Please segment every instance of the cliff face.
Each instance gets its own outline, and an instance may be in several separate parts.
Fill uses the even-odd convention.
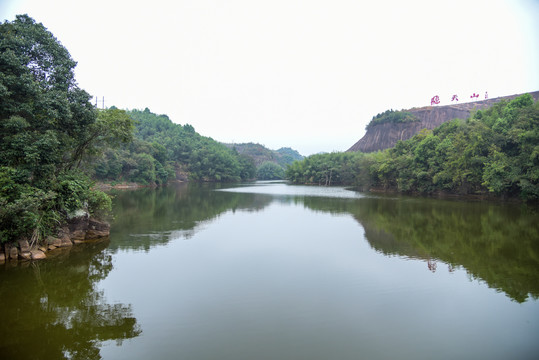
[[[468,118],[472,110],[477,109],[484,109],[503,99],[509,100],[520,96],[520,94],[467,103],[442,106],[430,106],[419,108],[415,108],[405,111],[409,112],[419,119],[420,121],[404,123],[385,123],[371,126],[363,137],[351,147],[348,151],[372,152],[389,148],[394,146],[398,140],[405,140],[412,137],[423,129],[433,129],[445,122],[457,118],[464,119]],[[530,93],[537,101],[539,98],[539,91]]]

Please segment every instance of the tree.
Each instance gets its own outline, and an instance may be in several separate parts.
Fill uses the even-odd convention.
[[[77,86],[74,76],[74,68],[76,64],[65,47],[41,24],[37,23],[27,15],[18,15],[14,21],[0,24],[0,185],[0,241],[9,241],[21,236],[31,236],[38,239],[51,232],[63,221],[67,212],[87,204],[91,213],[110,208],[110,199],[102,193],[92,190],[88,177],[78,168],[84,156],[96,151],[105,142],[128,141],[131,135],[132,123],[119,109],[99,112],[90,104],[90,95]]]
[[[259,166],[257,170],[257,180],[274,180],[283,179],[285,175],[285,172],[283,168],[275,163],[274,162],[266,161]]]
[[[74,68],[76,64],[68,52],[46,28],[26,15],[18,15],[13,23],[7,22],[0,25],[0,113],[2,137],[0,144],[0,165],[14,167],[32,183],[41,179],[54,177],[63,171],[78,167],[83,156],[95,150],[96,144],[106,141],[129,141],[132,135],[132,122],[122,110],[115,109],[99,111],[92,106],[89,94],[77,86],[74,76]]]

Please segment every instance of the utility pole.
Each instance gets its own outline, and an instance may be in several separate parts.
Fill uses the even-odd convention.
[[[105,99],[103,95],[102,100],[102,109],[105,109]],[[96,95],[95,102],[95,107],[98,108],[98,98]]]

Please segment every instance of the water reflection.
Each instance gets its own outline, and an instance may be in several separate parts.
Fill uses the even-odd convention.
[[[124,340],[138,336],[141,332],[130,305],[108,303],[103,292],[96,289],[97,282],[105,278],[112,269],[111,256],[104,251],[108,243],[80,245],[57,253],[55,258],[48,259],[43,261],[23,264],[0,272],[0,296],[2,300],[3,318],[0,322],[0,355],[6,359],[101,359],[99,345],[104,341],[113,340],[120,344]]]
[[[0,304],[4,314],[0,326],[0,358],[13,359],[98,359],[102,356],[144,358],[165,353],[167,359],[187,354],[195,358],[240,358],[242,351],[252,358],[284,358],[291,354],[299,354],[293,358],[357,358],[357,354],[381,354],[392,343],[390,354],[404,354],[402,358],[417,358],[417,348],[441,349],[452,354],[451,358],[483,358],[468,354],[467,345],[478,344],[476,349],[488,348],[487,342],[505,342],[508,351],[518,351],[518,344],[524,344],[522,352],[531,353],[536,322],[524,308],[534,303],[509,307],[516,319],[496,321],[501,298],[505,304],[511,302],[489,291],[479,307],[468,302],[479,293],[455,286],[463,272],[447,275],[458,267],[519,303],[539,296],[539,233],[536,209],[509,204],[358,196],[339,188],[311,188],[264,184],[265,192],[253,184],[234,191],[214,191],[213,185],[187,185],[116,193],[114,202],[116,217],[110,243],[81,245],[56,258],[0,271]],[[418,322],[418,317],[442,325],[445,332],[460,335],[448,338],[442,330],[434,337],[431,323]],[[110,344],[139,336],[143,325],[144,335],[118,349]],[[506,338],[505,327],[518,326],[519,331]],[[107,294],[135,306],[106,301]],[[497,326],[497,331],[481,338],[480,332]],[[392,256],[415,261],[390,261]],[[424,262],[424,269],[417,270],[417,260]],[[191,238],[196,234],[197,241],[171,241]],[[441,305],[454,304],[452,312]],[[462,326],[470,331],[460,333]]]
[[[309,208],[331,212],[349,212],[365,228],[365,236],[373,249],[387,255],[394,255],[426,260],[429,271],[439,271],[437,260],[448,264],[448,272],[460,266],[464,267],[472,279],[484,280],[489,286],[505,293],[513,300],[523,302],[530,296],[537,300],[539,296],[539,225],[537,221],[537,209],[526,205],[427,199],[406,199],[363,198],[357,202],[310,198],[305,200],[305,205]]]
[[[444,200],[423,198],[389,197],[363,197],[349,190],[338,188],[310,187],[276,184],[269,186],[234,189],[234,191],[261,194],[267,194],[296,203],[302,203],[308,208],[322,212],[351,214],[365,228],[365,236],[372,248],[386,255],[392,255],[425,260],[427,269],[433,272],[439,271],[438,262],[444,262],[449,272],[460,266],[466,269],[471,278],[484,281],[491,287],[505,293],[514,301],[523,302],[530,296],[536,300],[539,296],[539,227],[537,207],[517,204],[456,200]],[[323,197],[325,191],[329,193]]]
[[[212,191],[223,186],[219,184],[177,184],[166,187],[154,189],[143,189],[126,192],[115,192],[114,210],[115,218],[112,229],[112,235],[115,240],[110,247],[113,251],[124,248],[148,251],[152,246],[163,245],[176,238],[190,238],[196,229],[227,211],[258,211],[264,208],[274,200],[268,195],[229,193]]]
[[[426,269],[434,272],[446,269],[450,272],[459,267],[465,268],[471,279],[483,280],[492,288],[502,291],[515,301],[522,302],[530,296],[537,300],[539,296],[539,225],[537,218],[537,208],[516,204],[393,197],[366,197],[342,188],[291,186],[280,183],[248,184],[215,192],[212,185],[185,184],[173,187],[118,193],[115,202],[116,221],[113,228],[115,240],[111,247],[115,250],[122,248],[149,250],[153,246],[166,243],[175,238],[188,238],[207,222],[227,211],[259,211],[275,201],[286,203],[301,204],[312,210],[335,214],[350,214],[363,226],[367,240],[372,248],[384,255],[424,260]],[[441,261],[447,265],[438,266]]]

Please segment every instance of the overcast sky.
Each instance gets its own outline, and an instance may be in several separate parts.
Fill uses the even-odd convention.
[[[469,101],[472,93],[494,97],[539,90],[539,0],[368,1],[350,0],[178,0],[126,1],[104,0],[83,1],[63,0],[0,0],[0,19],[12,21],[19,14],[26,13],[49,29],[77,61],[76,76],[79,86],[100,99],[105,98],[105,105],[128,109],[150,109],[153,113],[166,114],[176,123],[193,125],[198,133],[223,142],[256,142],[273,149],[292,147],[304,155],[316,153],[346,150],[364,135],[366,125],[375,115],[388,109],[398,110],[429,105],[432,97],[438,95],[443,104],[450,104],[452,95],[457,93],[460,102]]]

